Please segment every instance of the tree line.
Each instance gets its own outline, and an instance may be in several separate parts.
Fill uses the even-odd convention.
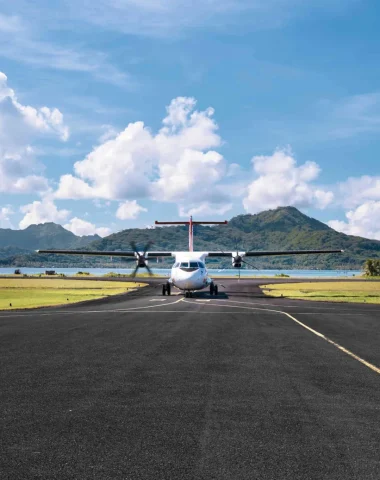
[[[380,276],[380,259],[367,259],[364,266],[365,274],[367,276],[371,277]]]

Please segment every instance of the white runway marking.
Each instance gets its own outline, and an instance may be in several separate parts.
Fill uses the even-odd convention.
[[[196,299],[197,302],[210,302],[210,299]]]
[[[271,303],[253,302],[246,302],[234,300],[228,300],[220,298],[212,299],[215,301],[236,303],[248,305],[262,305],[281,308],[305,308],[319,310],[324,310],[337,312],[338,307],[340,312],[351,312],[352,310],[347,308],[346,310],[341,308],[342,304],[337,302],[334,306],[337,308],[325,307],[319,307],[311,306],[303,304],[293,305],[294,304],[287,305],[283,307],[280,305]],[[377,304],[367,304],[375,306]],[[303,303],[303,300],[298,301]],[[347,304],[343,305],[347,307]],[[375,309],[370,311],[376,311]]]
[[[378,374],[380,374],[380,368],[368,362],[354,353],[337,343],[332,340],[328,337],[321,333],[304,324],[288,313],[283,311],[278,310],[266,309],[262,309],[257,307],[253,307],[237,306],[228,305],[229,308],[237,308],[253,310],[258,310],[271,312],[285,315],[292,320],[315,335],[321,338],[332,345],[336,348],[345,353]],[[220,304],[209,304],[215,306],[220,306]],[[185,303],[193,303],[188,301],[184,300]]]
[[[166,298],[158,298],[156,299],[151,299],[148,301],[152,302],[156,301],[161,302],[163,302],[167,300]]]

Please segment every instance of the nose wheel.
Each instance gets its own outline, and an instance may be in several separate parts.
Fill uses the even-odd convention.
[[[217,285],[212,282],[210,285],[210,295],[218,295],[218,285]]]
[[[187,291],[185,293],[185,298],[192,298],[193,294],[191,293],[193,292]]]
[[[162,289],[162,295],[165,296],[167,294],[169,297],[171,294],[171,287],[170,283],[165,283],[167,284],[163,284]]]

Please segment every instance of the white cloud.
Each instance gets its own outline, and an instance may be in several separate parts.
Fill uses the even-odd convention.
[[[314,162],[308,162],[298,167],[295,159],[291,151],[287,150],[277,150],[270,156],[257,156],[252,159],[253,169],[258,177],[248,186],[247,195],[243,201],[244,208],[251,213],[256,213],[263,210],[289,205],[301,208],[305,208],[311,206],[323,209],[332,202],[334,196],[331,191],[327,191],[311,183],[318,178],[320,170],[319,166]]]
[[[51,109],[47,107],[37,108],[20,103],[13,89],[8,86],[6,75],[0,71],[0,192],[15,193],[42,192],[46,191],[48,187],[48,180],[41,175],[42,167],[36,161],[34,148],[30,146],[30,142],[37,137],[51,135],[66,141],[69,134],[68,127],[64,124],[62,113],[57,109]]]
[[[69,211],[64,209],[60,210],[55,205],[52,200],[48,199],[44,199],[41,201],[35,201],[29,204],[20,207],[20,211],[25,214],[25,215],[19,224],[20,229],[23,229],[27,227],[32,224],[37,224],[49,222],[54,222],[59,223],[66,220],[70,213]]]
[[[89,8],[86,3],[76,3],[72,0],[69,3],[72,13],[86,21],[105,28],[136,35],[157,36],[173,36],[182,31],[201,27],[219,29],[243,28],[256,29],[275,28],[306,12],[317,10],[329,10],[341,6],[341,0],[321,0],[317,2],[306,2],[302,0],[249,0],[109,0],[99,0]],[[348,9],[349,0],[344,5]]]
[[[136,200],[132,200],[134,201],[126,201],[120,204],[116,212],[116,217],[122,220],[127,220],[136,219],[142,211],[146,213],[147,209],[139,205],[138,205]]]
[[[29,106],[25,106],[18,102],[16,95],[13,89],[9,88],[7,84],[7,76],[2,72],[0,72],[0,105],[1,129],[0,134],[9,136],[9,129],[8,124],[4,121],[8,121],[10,116],[13,122],[17,121],[19,124],[19,128],[22,128],[24,134],[24,130],[34,130],[35,132],[52,133],[58,136],[64,141],[68,139],[69,135],[69,130],[63,121],[63,115],[57,108],[51,109],[45,106],[40,108],[36,108]],[[19,135],[19,132],[10,132],[14,135]]]
[[[14,213],[11,207],[7,206],[5,207],[1,207],[0,210],[0,228],[13,228],[12,222],[11,222],[10,218],[13,214]]]
[[[15,16],[8,16],[0,14],[0,38],[2,45],[0,52],[0,57],[8,58],[29,65],[50,69],[86,73],[99,81],[122,87],[129,87],[134,88],[135,83],[129,74],[119,69],[111,63],[105,53],[88,49],[83,49],[83,46],[62,46],[40,39],[41,30],[46,31],[46,25],[52,28],[55,20],[59,18],[58,28],[62,29],[64,22],[66,10],[58,13],[56,4],[54,14],[49,19],[49,10],[46,4],[39,10],[36,1],[32,5],[28,5],[33,23],[28,23]],[[27,19],[27,6],[23,5],[19,13]],[[70,28],[74,28],[72,19],[66,19]],[[37,25],[36,20],[41,22],[40,30]],[[33,10],[33,6],[37,8],[37,12]]]
[[[345,182],[340,183],[338,187],[339,203],[348,208],[353,208],[369,200],[380,200],[380,176],[372,176],[364,175],[366,176],[348,178]]]
[[[364,203],[355,209],[346,213],[347,222],[336,220],[329,221],[328,225],[332,228],[338,231],[351,235],[362,236],[362,237],[380,240],[380,201],[369,201]]]
[[[167,108],[167,115],[163,120],[163,128],[155,135],[141,122],[132,123],[114,138],[109,140],[95,148],[84,160],[77,162],[74,166],[76,176],[66,175],[62,176],[56,194],[56,198],[97,198],[122,200],[148,197],[161,201],[190,202],[201,202],[213,195],[213,188],[223,177],[226,171],[226,163],[223,156],[211,148],[220,146],[222,142],[216,132],[218,127],[213,118],[214,111],[210,107],[204,111],[195,111],[196,102],[193,98],[177,97]]]
[[[64,228],[70,231],[78,236],[90,235],[94,235],[96,234],[102,237],[108,236],[111,232],[111,229],[106,227],[97,227],[91,223],[76,217],[73,217],[68,223],[64,225]]]
[[[194,207],[189,207],[179,206],[179,215],[182,217],[196,216],[203,215],[215,215],[219,216],[224,214],[232,209],[233,205],[231,203],[222,205],[218,204],[213,204],[208,202],[204,202],[199,205]]]

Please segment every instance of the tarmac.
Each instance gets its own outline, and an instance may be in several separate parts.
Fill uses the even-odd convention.
[[[268,279],[240,280],[218,280],[220,294],[216,297],[201,292],[188,299],[174,291],[168,298],[161,295],[160,280],[148,280],[149,286],[126,295],[69,306],[26,311],[0,312],[0,478],[13,480],[34,479],[155,479],[249,480],[274,479],[345,479],[380,479],[380,305],[372,305],[299,301],[264,296],[258,285],[268,283]]]

